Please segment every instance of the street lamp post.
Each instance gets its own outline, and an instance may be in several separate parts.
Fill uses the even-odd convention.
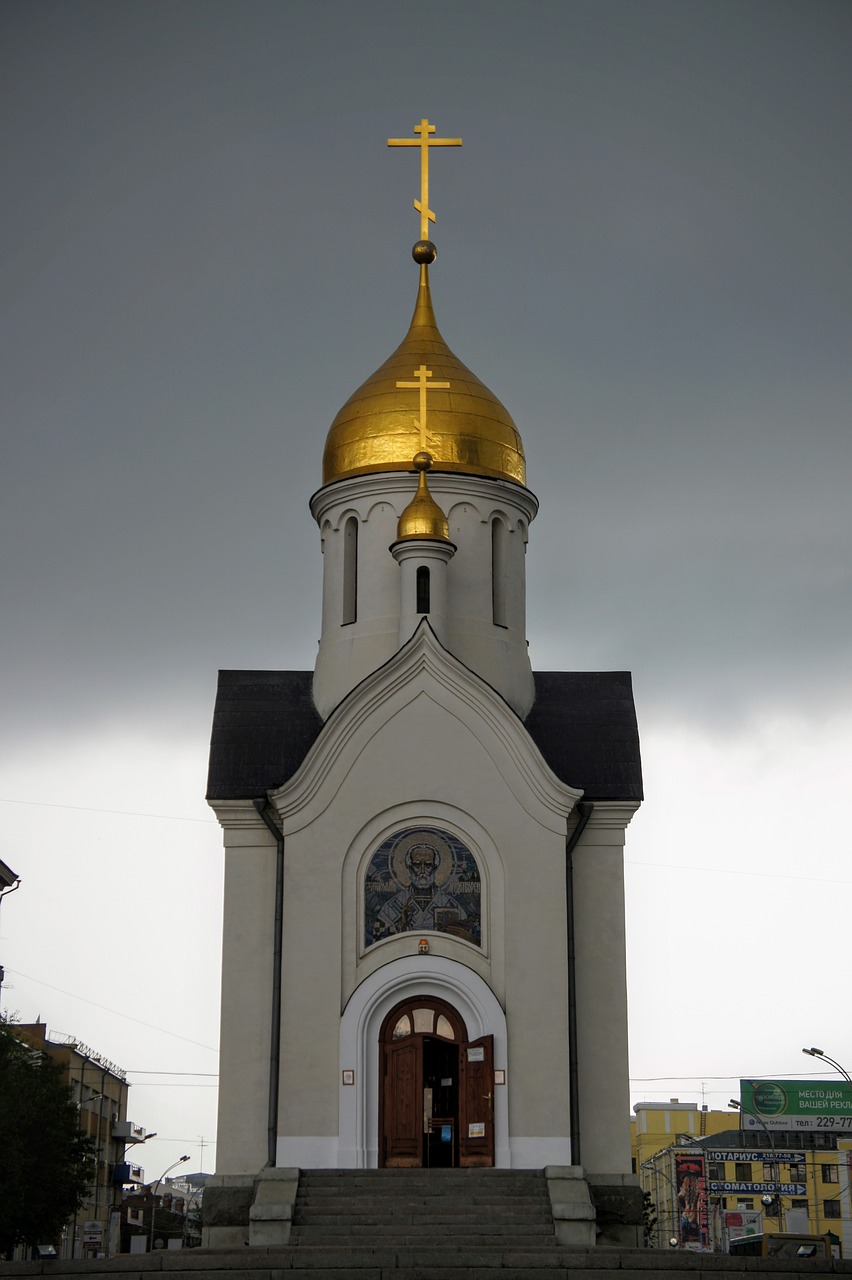
[[[120,1188],[117,1184],[113,1187],[112,1212],[117,1212],[120,1219],[121,1206],[120,1202],[123,1201],[125,1194],[123,1188],[124,1183]],[[128,1154],[128,1142],[124,1140],[121,1161],[115,1163],[114,1171],[118,1164],[130,1166],[127,1158]],[[142,1145],[153,1138],[157,1137],[157,1133],[153,1132],[148,1134],[135,1145]],[[112,1241],[110,1237],[110,1246],[107,1250],[107,1256],[112,1256],[110,1251]]]
[[[782,1232],[784,1228],[783,1215],[783,1208],[781,1194],[779,1189],[780,1177],[779,1163],[776,1157],[776,1151],[773,1133],[758,1114],[735,1099],[729,1099],[729,1106],[740,1112],[745,1112],[761,1125],[768,1138],[773,1157],[772,1164],[774,1176],[773,1186],[777,1209],[778,1230]],[[763,1196],[762,1202],[766,1208],[767,1197]],[[771,1196],[768,1201],[771,1205]]]
[[[183,1155],[166,1169],[160,1176],[155,1184],[152,1198],[151,1219],[149,1251],[153,1251],[154,1245],[154,1232],[156,1205],[156,1197],[159,1186],[168,1173],[182,1163],[186,1162],[190,1159],[190,1155]]]
[[[645,1161],[641,1166],[643,1173],[649,1173],[655,1182],[653,1205],[660,1213],[664,1212],[671,1223],[669,1245],[675,1248],[679,1242],[679,1234],[677,1214],[677,1187],[671,1177],[658,1167],[657,1159],[662,1153],[657,1153],[657,1156]],[[659,1183],[661,1177],[671,1189],[670,1206],[666,1206],[665,1211],[660,1204]],[[660,1235],[665,1235],[662,1222],[658,1220],[658,1227]]]
[[[814,1047],[802,1049],[803,1054],[819,1059],[827,1063],[841,1075],[846,1082],[852,1084],[852,1077],[841,1064],[828,1055],[821,1049]]]
[[[820,1060],[828,1064],[847,1082],[852,1084],[852,1077],[846,1069],[837,1061],[827,1054],[821,1048],[813,1047],[801,1049],[804,1054]],[[847,1188],[850,1199],[850,1212],[852,1212],[852,1182]]]

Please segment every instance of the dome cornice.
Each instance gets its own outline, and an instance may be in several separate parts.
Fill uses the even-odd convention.
[[[366,474],[347,477],[326,485],[314,493],[310,500],[310,509],[314,519],[319,522],[350,504],[357,504],[366,499],[390,502],[399,515],[418,486],[416,474],[410,460],[406,467],[400,467],[392,476],[386,473]],[[500,479],[448,473],[438,475],[430,472],[430,487],[440,496],[442,504],[448,508],[457,502],[469,499],[482,502],[489,509],[503,497],[514,507],[519,507],[529,523],[536,517],[539,505],[536,496],[526,487]]]

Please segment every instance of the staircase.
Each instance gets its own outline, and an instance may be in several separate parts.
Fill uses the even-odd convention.
[[[426,1269],[473,1266],[505,1266],[504,1257],[511,1252],[543,1254],[556,1246],[547,1184],[543,1172],[482,1169],[458,1170],[396,1170],[364,1171],[302,1171],[294,1209],[290,1247],[312,1252],[336,1248],[344,1250],[350,1267],[355,1267],[354,1253],[382,1254],[381,1264],[387,1268],[390,1252],[397,1255],[396,1267]],[[300,1266],[300,1257],[293,1256],[293,1267]]]
[[[738,1259],[722,1254],[693,1254],[682,1251],[583,1247],[570,1241],[572,1226],[590,1225],[580,1192],[586,1183],[569,1177],[567,1168],[544,1171],[482,1170],[359,1170],[300,1171],[275,1169],[255,1190],[270,1193],[254,1199],[252,1230],[269,1228],[273,1237],[289,1236],[289,1242],[154,1252],[86,1262],[58,1259],[21,1263],[2,1263],[2,1280],[288,1280],[451,1280],[735,1280],[750,1275],[755,1280],[788,1280],[792,1271],[852,1278],[852,1261],[815,1260],[802,1264],[756,1258]]]

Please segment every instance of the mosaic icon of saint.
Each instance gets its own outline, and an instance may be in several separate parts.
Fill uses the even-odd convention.
[[[404,855],[404,864],[409,874],[409,884],[391,897],[378,912],[378,917],[389,933],[436,929],[436,912],[446,912],[442,922],[450,918],[459,921],[466,919],[467,914],[459,901],[446,889],[437,885],[436,880],[441,861],[441,855],[435,846],[423,842],[410,846]]]

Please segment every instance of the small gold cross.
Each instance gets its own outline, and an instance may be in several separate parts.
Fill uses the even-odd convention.
[[[387,140],[387,146],[419,146],[421,153],[421,198],[413,201],[415,209],[419,211],[421,216],[421,240],[428,240],[428,221],[435,222],[435,213],[428,208],[428,155],[430,146],[462,146],[462,138],[437,138],[429,136],[435,133],[435,127],[424,118],[419,125],[414,125],[414,134],[420,134],[420,138],[408,139],[397,139],[391,138]]]
[[[447,382],[428,382],[427,380],[432,378],[432,371],[422,364],[413,371],[416,381],[396,381],[397,388],[406,388],[419,389],[419,406],[420,416],[417,424],[420,431],[420,450],[427,450],[427,432],[426,428],[427,412],[427,390],[449,388],[451,384]]]

